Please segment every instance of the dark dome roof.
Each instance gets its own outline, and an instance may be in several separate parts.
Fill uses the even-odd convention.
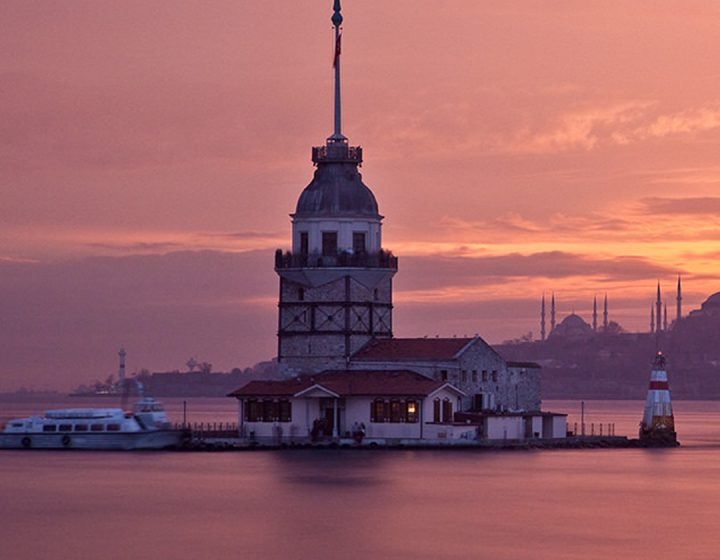
[[[703,306],[704,307],[707,305],[716,306],[720,306],[720,292],[717,292],[709,297],[704,303]]]
[[[294,216],[301,217],[317,216],[321,217],[350,216],[380,219],[377,202],[372,192],[362,181],[361,176],[357,169],[357,163],[319,163],[311,183],[304,189],[299,198]]]
[[[578,314],[572,313],[563,319],[560,324],[566,326],[570,328],[582,328],[589,327],[588,323],[585,322]]]

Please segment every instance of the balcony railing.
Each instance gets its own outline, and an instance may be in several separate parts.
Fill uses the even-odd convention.
[[[362,147],[357,147],[349,146],[345,143],[329,143],[326,146],[312,147],[312,161],[316,164],[322,162],[343,162],[362,163]]]
[[[300,254],[283,251],[279,248],[275,254],[275,269],[302,268],[347,267],[370,268],[381,268],[397,270],[398,266],[398,259],[389,251],[382,250],[376,253],[361,253],[341,252],[334,256],[324,256],[320,253]]]

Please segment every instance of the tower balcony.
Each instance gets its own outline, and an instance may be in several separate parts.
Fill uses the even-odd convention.
[[[362,164],[362,147],[348,146],[347,142],[329,142],[324,146],[312,147],[312,160],[314,164],[335,162],[338,163],[349,163]]]
[[[319,253],[300,253],[284,252],[277,248],[275,255],[275,270],[299,268],[376,268],[398,270],[398,258],[389,251],[381,250],[374,253],[361,252],[355,253],[343,251],[334,256],[325,256]]]

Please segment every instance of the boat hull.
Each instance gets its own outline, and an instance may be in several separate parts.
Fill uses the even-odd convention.
[[[153,431],[109,433],[44,433],[40,432],[0,433],[0,449],[71,449],[94,450],[131,450],[176,448],[182,446],[186,438],[186,432],[179,430],[151,430]]]

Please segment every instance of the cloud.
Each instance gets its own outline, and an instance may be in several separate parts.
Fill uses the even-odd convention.
[[[705,215],[718,216],[720,213],[720,197],[646,197],[639,201],[641,205],[640,211],[650,215]]]
[[[455,288],[499,285],[512,280],[529,280],[539,285],[541,279],[564,280],[571,278],[594,278],[607,281],[643,280],[674,273],[673,270],[639,256],[598,257],[555,251],[523,255],[518,253],[490,256],[467,257],[457,256],[400,257],[400,274],[396,282],[398,289],[411,291],[436,290],[451,291]]]

